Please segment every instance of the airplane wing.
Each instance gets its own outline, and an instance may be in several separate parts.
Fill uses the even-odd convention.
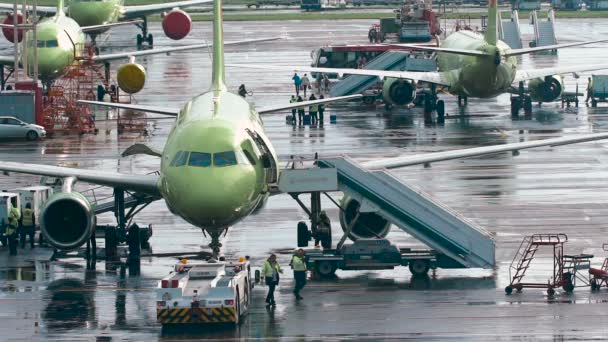
[[[515,83],[541,77],[573,73],[606,69],[608,69],[608,63],[604,63],[602,64],[580,65],[562,67],[544,68],[538,69],[522,70],[518,70],[516,74],[513,82]]]
[[[171,116],[177,116],[181,110],[180,108],[165,107],[161,107],[142,105],[126,104],[120,103],[104,102],[83,100],[79,100],[76,102],[87,104],[97,105],[114,108],[123,109],[127,109],[141,111],[150,113],[161,114]]]
[[[333,103],[331,102],[345,101],[353,99],[361,98],[362,96],[360,93],[355,95],[343,96],[316,100],[290,103],[286,105],[270,107],[261,108],[256,111],[260,114],[266,114],[281,111],[302,107],[318,104]]]
[[[563,48],[579,46],[592,44],[600,42],[604,42],[608,41],[608,39],[602,39],[590,41],[569,43],[544,46],[529,48],[515,49],[507,50],[504,54],[506,57],[515,56],[532,53],[534,52],[547,51],[559,49]]]
[[[161,48],[117,53],[94,56],[93,59],[95,61],[106,61],[126,58],[133,57],[150,55],[183,51],[191,50],[208,48],[212,47],[212,44],[208,44],[199,44],[180,46],[177,47]],[[247,40],[228,42],[224,43],[225,46],[252,43],[271,41],[281,39],[280,37],[272,37],[268,38],[264,38]]]
[[[81,27],[82,31],[85,33],[92,32],[118,26],[129,25],[131,25],[143,22],[143,20],[134,20],[130,21],[124,21],[113,23],[97,25],[85,26]]]
[[[135,18],[145,16],[150,14],[159,13],[165,11],[171,10],[175,8],[181,8],[208,3],[212,3],[214,0],[190,0],[186,1],[182,1],[161,3],[157,4],[145,5],[129,6],[125,6],[123,16],[125,18]]]
[[[451,86],[451,83],[444,72],[422,72],[400,71],[375,70],[367,69],[332,68],[314,67],[277,66],[274,66],[255,64],[226,64],[226,66],[256,69],[273,70],[279,70],[295,72],[314,72],[330,74],[336,74],[340,75],[345,74],[369,76],[378,76],[380,79],[389,78],[411,79],[410,80],[426,82],[446,86]]]
[[[409,48],[413,50],[435,52],[439,52],[455,54],[461,55],[474,56],[478,57],[481,56],[492,56],[492,55],[482,51],[461,49],[447,48],[428,46],[423,46],[412,44],[390,44],[390,46],[398,47],[402,47]],[[407,51],[397,51],[400,52],[407,53]]]
[[[23,163],[11,162],[2,162],[0,165],[0,171],[21,173],[35,175],[55,177],[74,177],[79,181],[106,186],[145,193],[151,195],[160,196],[157,184],[159,177],[158,175],[143,175],[125,174],[113,172],[73,168],[47,165]]]
[[[48,14],[52,15],[56,14],[57,10],[57,6],[37,6],[36,8],[37,14]],[[9,3],[1,3],[0,6],[0,11],[7,13],[12,13],[14,9],[13,4]],[[29,5],[26,6],[27,11],[32,12],[33,12],[33,6]],[[21,11],[23,5],[19,4],[18,7],[18,11]]]
[[[608,133],[599,133],[597,134],[588,134],[575,137],[564,137],[541,140],[489,146],[479,147],[449,151],[401,157],[389,158],[361,163],[361,166],[370,169],[390,169],[408,166],[426,164],[441,161],[466,158],[476,156],[505,152],[514,151],[545,146],[557,146],[585,142],[604,139],[608,139]]]

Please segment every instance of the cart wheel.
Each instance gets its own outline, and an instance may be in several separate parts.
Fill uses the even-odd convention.
[[[255,283],[260,283],[261,279],[261,274],[260,270],[255,270],[254,276],[255,280]]]
[[[513,286],[512,288],[509,284],[509,286],[505,287],[505,291],[507,295],[510,295],[512,293],[513,289]]]
[[[550,296],[553,296],[555,294],[555,290],[553,288],[549,287],[547,290],[547,294]]]
[[[427,274],[430,268],[430,263],[426,260],[416,259],[418,260],[414,260],[409,263],[409,268],[410,272],[414,275],[422,275]]]
[[[574,285],[570,282],[568,282],[564,284],[563,287],[564,290],[569,293],[572,293],[574,289]]]
[[[318,261],[315,268],[320,277],[325,278],[331,277],[334,276],[337,268],[335,262],[329,261]]]
[[[599,288],[597,281],[594,279],[592,279],[590,283],[591,287],[591,288],[592,291],[596,291],[600,289]]]

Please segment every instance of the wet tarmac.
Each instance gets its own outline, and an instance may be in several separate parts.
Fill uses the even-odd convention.
[[[567,233],[566,253],[595,253],[592,264],[598,268],[606,255],[601,249],[608,227],[608,181],[608,141],[523,151],[517,157],[505,154],[432,164],[431,168],[411,167],[393,171],[400,179],[425,191],[495,234],[497,270],[438,270],[432,278],[412,278],[408,270],[337,272],[337,280],[309,282],[303,293],[305,300],[296,304],[291,293],[292,278],[288,271],[282,278],[276,310],[266,310],[263,302],[265,287],[255,287],[252,310],[238,327],[207,328],[197,331],[163,331],[155,321],[155,288],[157,280],[168,273],[175,258],[143,258],[140,276],[124,277],[104,271],[104,263],[99,263],[96,271],[85,271],[83,259],[73,258],[34,267],[0,271],[0,331],[3,340],[260,340],[387,340],[528,341],[605,340],[608,335],[608,291],[593,292],[587,287],[577,288],[572,295],[561,291],[549,298],[542,290],[526,289],[521,293],[506,296],[503,289],[508,283],[509,265],[523,237],[532,233]],[[386,112],[381,108],[363,108],[349,104],[330,108],[338,117],[337,123],[318,127],[292,127],[285,124],[283,114],[265,116],[266,131],[283,161],[293,154],[350,155],[360,160],[606,131],[608,108],[562,108],[557,104],[545,104],[542,109],[535,108],[532,120],[512,120],[509,113],[509,96],[489,100],[470,100],[467,108],[459,114],[454,97],[445,96],[449,118],[444,125],[425,125],[420,109]],[[61,136],[41,142],[3,142],[0,146],[0,161],[21,161],[137,173],[153,172],[158,169],[158,160],[144,155],[121,159],[118,154],[135,142],[143,142],[161,149],[169,131],[172,120],[150,120],[148,137],[136,132],[118,135],[113,121],[99,122],[99,135]],[[278,42],[226,48],[228,62],[260,62],[280,64],[309,64],[309,50],[330,42],[365,43],[369,20],[343,21],[234,22],[226,24],[226,40],[282,35],[287,38]],[[277,252],[285,269],[296,241],[295,226],[307,217],[287,195],[271,197],[265,210],[230,229],[223,241],[226,256],[250,255],[257,268],[269,252]],[[206,51],[148,57],[139,61],[147,68],[149,77],[145,90],[134,98],[141,104],[176,106],[208,88],[210,60]],[[198,230],[170,214],[162,200],[144,209],[136,219],[138,224],[154,224],[154,235],[150,240],[154,253],[207,251],[207,241]],[[229,69],[226,76],[231,90],[245,83],[258,107],[287,102],[292,88],[290,74]],[[561,50],[558,56],[543,55],[522,57],[522,68],[604,62],[606,46]],[[601,20],[561,20],[557,30],[561,42],[601,38],[608,33],[608,23]],[[543,250],[531,268],[530,280],[547,282],[552,264],[551,254]],[[136,30],[119,27],[107,41],[123,50],[131,48]],[[0,176],[2,189],[38,182],[36,176]],[[413,238],[395,228],[388,237],[400,247],[419,246]],[[193,35],[181,43],[186,44],[209,38],[209,23],[196,23]],[[340,236],[336,208],[324,199],[323,203],[334,223],[334,241]],[[171,44],[161,36],[159,24],[152,26],[158,46]],[[112,223],[111,215],[99,217],[99,224]],[[533,29],[524,25],[525,38],[529,38]],[[586,88],[586,73],[582,73],[580,87]],[[577,81],[568,77],[567,85],[572,89]],[[2,43],[0,53],[11,51]]]

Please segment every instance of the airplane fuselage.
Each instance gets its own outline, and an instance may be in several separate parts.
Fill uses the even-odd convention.
[[[265,146],[270,152],[267,157],[273,158],[276,166],[277,157],[263,130],[262,122],[259,116],[241,96],[224,91],[205,93],[194,98],[183,107],[168,137],[162,156],[159,189],[171,211],[192,224],[210,231],[221,230],[236,223],[256,209],[267,196],[268,186],[264,164],[264,154],[254,138],[255,133],[264,141]]]
[[[490,98],[495,97],[508,91],[515,77],[517,69],[517,61],[515,57],[501,58],[498,64],[494,56],[497,52],[504,51],[510,48],[504,42],[498,41],[496,46],[488,44],[480,34],[470,31],[459,31],[449,35],[442,43],[440,47],[466,50],[483,51],[491,54],[491,56],[469,56],[438,52],[437,60],[439,71],[448,72],[448,76],[452,85],[449,90],[454,95],[468,96],[478,98]]]
[[[38,50],[38,66],[39,78],[44,82],[49,82],[57,78],[63,74],[68,66],[74,62],[75,58],[81,55],[84,48],[85,41],[85,37],[80,27],[77,22],[61,13],[50,18],[42,20],[37,27],[38,40],[36,49]],[[32,31],[28,31],[25,38],[24,43],[28,45],[27,57],[28,65],[28,74],[32,75],[34,59],[34,41]]]
[[[117,22],[122,15],[123,0],[108,0],[96,1],[76,0],[69,3],[68,15],[76,21],[81,27],[88,26],[102,25]],[[99,31],[100,32],[107,30],[107,28]]]

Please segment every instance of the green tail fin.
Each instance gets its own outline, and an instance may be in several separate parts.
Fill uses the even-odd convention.
[[[497,0],[489,0],[488,17],[488,22],[487,27],[484,38],[487,43],[492,45],[496,45],[498,40],[498,21]]]
[[[223,13],[221,0],[214,0],[213,19],[213,50],[212,73],[212,90],[217,91],[226,91],[225,80],[224,51],[223,28]]]
[[[57,15],[65,15],[64,10],[64,0],[58,0],[57,5]]]

